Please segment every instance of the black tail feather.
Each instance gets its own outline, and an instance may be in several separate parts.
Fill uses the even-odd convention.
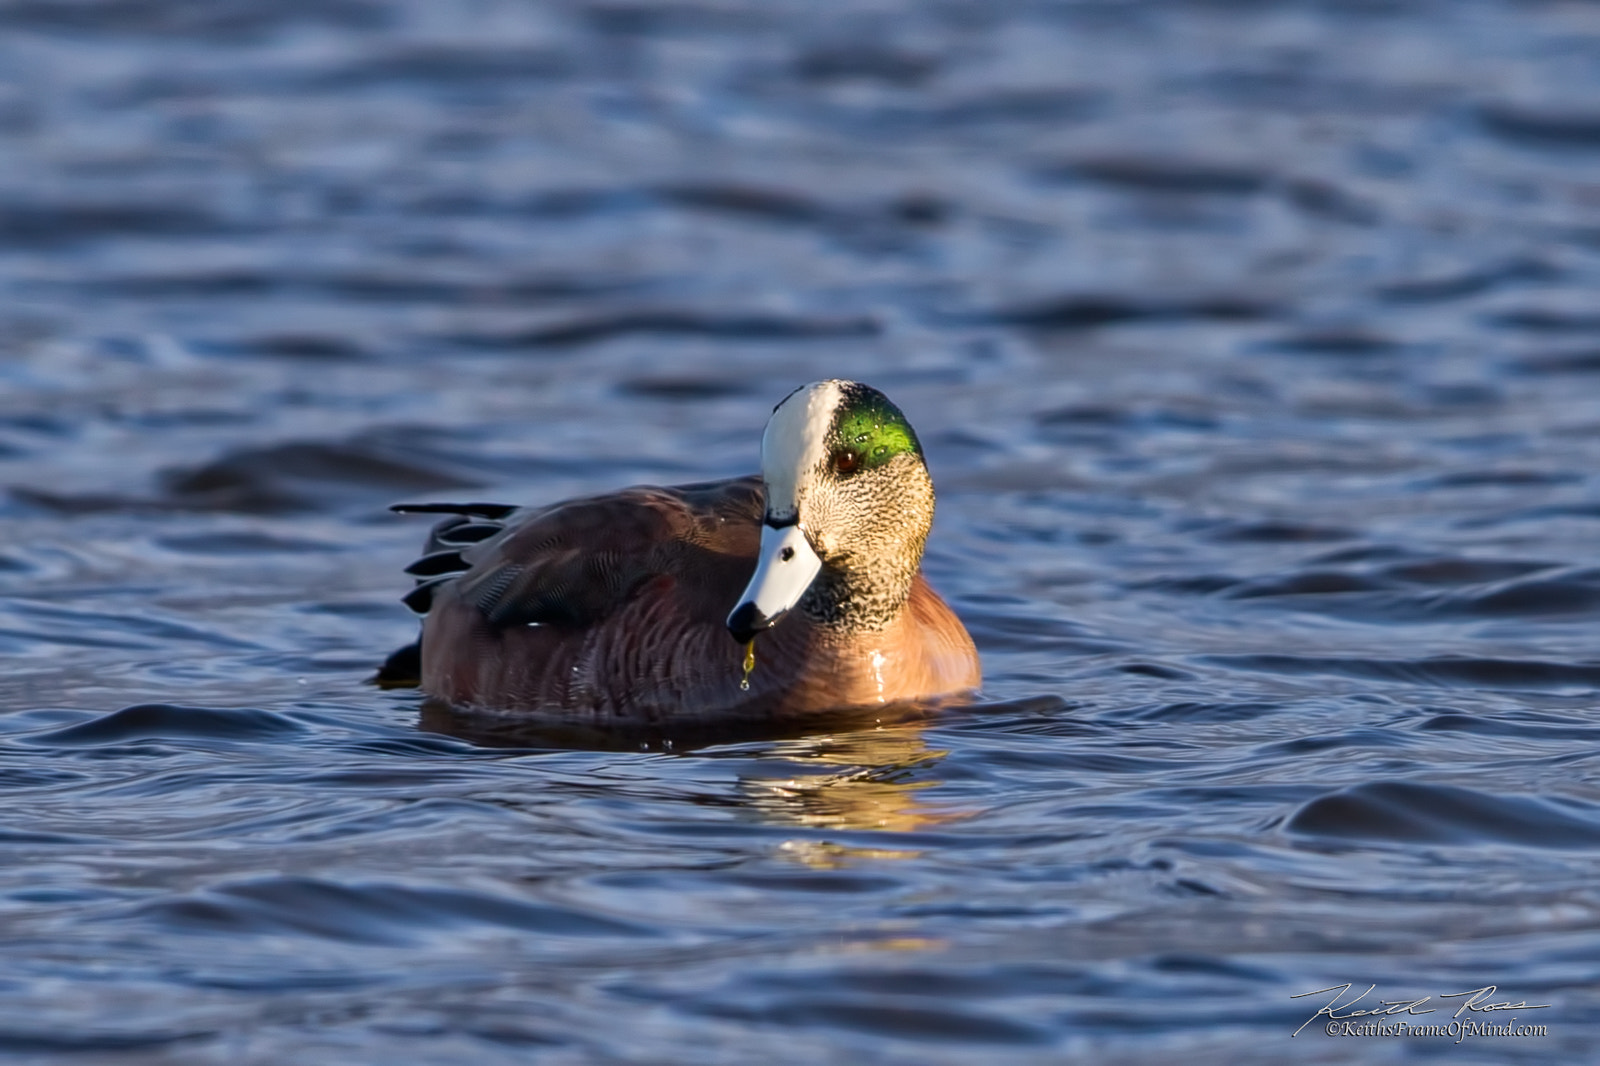
[[[452,573],[420,583],[400,600],[416,614],[426,614],[430,608],[437,589],[442,585],[454,579],[456,575]]]
[[[483,502],[470,502],[468,503],[442,503],[396,504],[389,508],[392,512],[404,514],[450,514],[465,515],[493,520],[503,519],[517,510],[517,506]]]
[[[404,569],[406,573],[420,577],[427,577],[445,574],[454,574],[467,570],[469,566],[457,550],[446,550],[431,553],[423,556]]]
[[[467,545],[484,540],[502,531],[506,527],[496,522],[464,522],[446,529],[435,528],[432,536],[438,543],[448,545]]]

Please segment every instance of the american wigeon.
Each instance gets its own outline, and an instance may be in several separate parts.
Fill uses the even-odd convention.
[[[934,509],[934,492],[917,437],[901,411],[875,388],[832,379],[798,388],[775,408],[762,439],[762,476],[673,487],[640,487],[528,509],[488,504],[399,505],[396,511],[450,514],[430,534],[427,553],[408,570],[424,579],[405,601],[425,616],[420,641],[420,685],[425,692],[454,706],[517,712],[546,712],[591,721],[668,722],[790,715],[952,696],[976,688],[981,677],[976,648],[960,620],[924,580],[919,568]]]

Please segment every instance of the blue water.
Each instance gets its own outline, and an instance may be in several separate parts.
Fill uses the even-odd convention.
[[[761,1063],[1593,1061],[1600,1038],[1600,561],[1600,6],[1573,2],[651,2],[123,1],[0,4],[0,1057],[80,1063]],[[912,720],[846,720],[800,736],[594,737],[481,722],[365,682],[416,627],[398,599],[426,524],[388,514],[391,502],[466,495],[519,502],[752,471],[766,412],[796,384],[836,374],[874,383],[906,410],[924,442],[941,496],[926,569],[978,640],[987,679],[980,703]],[[1295,994],[1347,983],[1406,1000],[1492,985],[1542,1037],[1326,1037]]]

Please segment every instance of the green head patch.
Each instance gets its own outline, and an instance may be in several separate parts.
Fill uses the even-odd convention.
[[[907,452],[921,457],[922,451],[915,433],[903,414],[889,399],[876,389],[856,383],[844,383],[841,387],[842,395],[830,440],[830,464],[837,473],[845,475],[882,466],[900,454]]]

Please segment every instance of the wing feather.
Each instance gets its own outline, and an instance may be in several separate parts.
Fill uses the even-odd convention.
[[[691,597],[698,587],[708,602],[719,603],[728,598],[727,585],[749,575],[743,559],[753,555],[764,498],[759,477],[668,488],[638,487],[602,496],[565,501],[537,510],[520,511],[505,505],[479,503],[405,505],[406,513],[444,513],[456,516],[439,523],[430,535],[427,554],[409,569],[419,576],[442,574],[419,585],[406,599],[413,609],[426,610],[446,585],[495,627],[538,625],[581,627],[599,623],[633,598],[641,586],[664,574]]]

